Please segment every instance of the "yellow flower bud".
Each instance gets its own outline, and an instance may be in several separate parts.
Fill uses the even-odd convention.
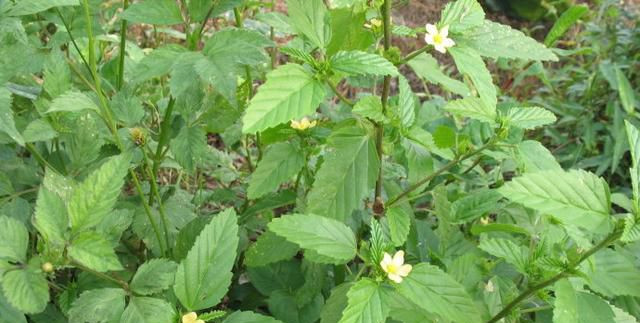
[[[46,262],[42,264],[41,268],[44,272],[48,273],[52,273],[54,271],[54,267],[50,262]]]
[[[193,312],[189,312],[189,313],[183,315],[182,318],[182,323],[205,323],[204,320],[198,319],[197,318],[197,313]]]

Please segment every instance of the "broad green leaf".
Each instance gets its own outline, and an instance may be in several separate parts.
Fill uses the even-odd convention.
[[[625,75],[617,65],[615,68],[616,78],[620,100],[623,107],[628,114],[633,114],[635,110],[635,103],[636,99],[634,90],[631,84]]]
[[[371,279],[366,278],[358,281],[350,288],[347,294],[348,303],[343,313],[339,323],[380,323],[386,320],[389,310],[383,299],[384,288]]]
[[[448,126],[444,125],[439,125],[433,133],[433,140],[435,144],[438,148],[444,149],[451,148],[456,148],[457,142],[458,137],[454,129]]]
[[[262,12],[255,15],[255,19],[264,23],[274,28],[275,31],[280,32],[286,34],[293,34],[294,32],[289,17],[282,13],[275,11],[270,12]]]
[[[529,173],[541,171],[562,171],[560,164],[555,159],[551,152],[547,149],[538,141],[527,140],[522,142],[518,145],[518,151],[519,157],[524,167],[524,173]]]
[[[480,55],[470,48],[459,46],[455,46],[449,49],[449,52],[453,58],[460,73],[467,75],[471,80],[476,90],[476,93],[486,106],[486,109],[491,110],[495,115],[495,109],[497,102],[497,92],[490,73]]]
[[[75,187],[69,201],[67,208],[72,228],[74,232],[79,232],[85,229],[90,228],[98,224],[107,213],[111,212],[121,191],[124,182],[124,178],[127,173],[130,159],[130,156],[122,154],[111,158],[98,169],[92,173],[80,184]]]
[[[586,292],[576,291],[567,279],[559,280],[555,285],[555,293],[556,297],[554,305],[553,318],[553,323],[614,323],[614,314],[610,306],[602,299],[592,294]]]
[[[322,292],[325,286],[325,280],[328,276],[328,266],[324,264],[311,262],[309,259],[304,259],[301,267],[304,274],[304,284],[293,293],[294,300],[298,307],[303,307],[309,305],[314,308],[316,302],[318,302],[318,297]],[[322,304],[324,304],[324,297],[322,297]],[[321,313],[318,310],[318,315]]]
[[[0,313],[3,313],[0,316],[0,323],[28,323],[23,313],[12,306],[5,297],[1,291],[0,294]]]
[[[168,74],[176,60],[187,52],[187,49],[181,46],[174,44],[169,44],[155,49],[136,64],[133,70],[131,82],[134,84],[138,84],[145,81]]]
[[[247,267],[247,274],[252,285],[262,294],[266,296],[270,296],[274,292],[278,290],[295,290],[301,287],[304,283],[304,275],[301,269],[301,261],[295,258],[289,260],[268,264],[266,266],[258,267]]]
[[[331,40],[327,47],[326,53],[329,57],[339,51],[356,50],[366,51],[369,47],[375,43],[376,37],[373,32],[364,26],[367,20],[365,11],[358,12],[355,10],[345,8],[341,9],[334,9],[330,11],[331,34]]]
[[[226,292],[231,282],[232,275],[231,270],[235,261],[238,242],[238,227],[235,213],[233,209],[228,209],[215,216],[207,226],[203,229],[186,257],[179,265],[176,275],[174,289],[175,294],[185,308],[193,311],[211,307],[217,304]]]
[[[527,274],[529,248],[518,245],[510,240],[501,238],[486,238],[480,240],[479,248],[494,256],[505,260],[515,266],[522,274]]]
[[[204,20],[207,15],[207,13],[209,17],[215,17],[238,6],[243,3],[243,0],[218,0],[214,2],[210,0],[188,0],[187,5],[188,10],[192,22],[199,22]]]
[[[408,81],[404,76],[399,76],[399,85],[398,106],[399,110],[398,113],[402,126],[406,128],[410,128],[413,124],[415,120],[415,112],[417,99],[412,90]]]
[[[628,121],[625,121],[625,127],[631,155],[631,165],[630,170],[631,183],[635,210],[637,213],[640,209],[640,132],[637,127]]]
[[[324,4],[323,0],[287,0],[287,6],[290,19],[292,25],[297,32],[303,35],[314,45],[322,49],[326,48],[331,38],[331,30],[329,21],[330,19],[329,12]]]
[[[164,300],[150,297],[131,297],[129,302],[120,319],[120,323],[174,323],[177,315],[172,305]]]
[[[4,132],[16,142],[24,147],[25,142],[22,136],[16,128],[12,108],[11,110],[12,101],[11,92],[3,86],[4,87],[0,87],[0,132]]]
[[[607,183],[601,178],[591,173],[581,170],[573,170],[569,171],[543,171],[532,173],[528,173],[514,179],[498,189],[501,194],[513,201],[540,212],[552,215],[565,223],[593,230],[610,221],[610,192]]]
[[[268,226],[271,231],[280,236],[285,238],[289,241],[297,244],[304,249],[311,250],[320,255],[329,258],[334,263],[345,263],[353,259],[356,253],[356,242],[355,237],[351,229],[344,224],[336,220],[329,218],[316,215],[311,215],[293,214],[274,219]]]
[[[251,178],[247,192],[250,199],[256,199],[261,197],[268,193],[276,191],[281,184],[291,179],[304,167],[305,161],[304,155],[300,148],[293,144],[288,142],[274,144],[263,156]]]
[[[9,7],[8,16],[22,16],[35,14],[49,9],[54,7],[65,6],[76,6],[80,4],[79,0],[25,0],[21,1],[17,1],[15,5]]]
[[[330,64],[333,69],[337,71],[342,72],[348,75],[369,75],[380,76],[391,75],[393,76],[398,74],[397,68],[393,64],[383,57],[376,54],[369,53],[362,51],[340,51],[331,57]]]
[[[260,87],[257,94],[252,99],[243,118],[243,133],[249,133],[258,132],[277,125],[312,114],[323,100],[326,94],[325,87],[321,82],[316,79],[300,65],[292,64],[287,64],[269,73],[265,84]]]
[[[352,211],[363,207],[362,199],[370,195],[371,191],[374,187],[380,165],[378,159],[374,141],[365,130],[354,127],[346,127],[335,131],[328,140],[328,146],[331,150],[327,154],[321,167],[316,176],[315,181],[308,197],[308,212],[344,221],[351,215]]]
[[[397,287],[399,293],[413,302],[420,307],[428,312],[437,314],[456,322],[467,323],[480,322],[481,316],[472,299],[467,293],[463,286],[447,274],[437,267],[426,263],[421,263],[413,267],[410,274]]]
[[[201,165],[208,151],[208,146],[206,140],[206,133],[203,128],[197,126],[183,126],[177,136],[171,141],[170,146],[176,160],[183,167],[190,172],[194,171],[197,166]]]
[[[368,118],[374,121],[378,122],[382,122],[386,119],[382,112],[382,108],[381,97],[373,95],[369,95],[362,98],[356,103],[352,110],[352,112],[363,117]]]
[[[36,119],[28,124],[24,130],[22,134],[23,138],[25,142],[36,142],[47,141],[55,138],[59,135],[48,122],[43,119]]]
[[[348,303],[348,299],[347,294],[351,288],[355,284],[351,282],[347,282],[349,283],[344,283],[333,288],[330,295],[325,304],[321,313],[321,323],[338,323],[342,316],[343,311],[347,307]]]
[[[406,202],[400,202],[386,209],[385,216],[382,220],[385,221],[389,229],[390,239],[394,246],[400,246],[405,243],[410,232],[412,219],[414,218],[413,210],[410,204]],[[388,196],[396,196],[402,193],[402,188],[397,183],[390,181],[385,181],[383,186],[384,190]],[[382,254],[380,249],[380,255]]]
[[[315,323],[320,316],[320,313],[324,300],[321,294],[315,294],[311,302],[304,305],[299,305],[297,295],[285,290],[277,290],[271,294],[268,300],[268,308],[270,313],[279,320],[289,323]]]
[[[558,59],[552,51],[523,33],[508,26],[487,20],[485,20],[482,24],[466,33],[456,41],[460,47],[470,47],[482,56],[493,58],[501,58],[519,59],[543,61],[557,61]],[[458,47],[456,46],[450,49]]]
[[[634,259],[629,259],[619,252],[609,249],[604,249],[593,255],[593,264],[585,263],[582,269],[587,275],[587,283],[593,291],[605,296],[610,297],[625,295],[640,297],[640,270],[634,262]]]
[[[479,98],[470,97],[467,98],[450,101],[444,106],[444,109],[452,113],[463,117],[467,117],[492,124],[495,124],[497,115],[495,108],[489,107]]]
[[[439,63],[434,57],[427,53],[423,53],[408,62],[408,64],[418,76],[429,82],[441,85],[446,90],[462,96],[470,96],[471,93],[467,85],[446,75],[441,69]]]
[[[461,33],[482,24],[484,20],[485,14],[480,4],[475,0],[456,0],[448,3],[443,10],[439,24],[441,26],[449,26],[449,31],[456,33]]]
[[[508,111],[506,117],[508,123],[514,126],[524,129],[534,129],[537,127],[553,123],[556,121],[555,115],[551,112],[545,109],[537,107],[527,107],[525,108],[513,108]]]
[[[35,218],[34,225],[47,242],[58,244],[63,244],[66,240],[66,234],[69,227],[69,221],[65,204],[63,200],[56,194],[41,186],[36,202],[35,211]]]
[[[123,268],[119,261],[117,256],[110,243],[98,233],[92,232],[83,232],[72,240],[70,245],[68,248],[68,254],[72,259],[86,267],[99,272],[122,270]]]
[[[141,295],[149,295],[158,293],[170,287],[174,282],[174,278],[177,268],[177,264],[170,260],[156,258],[158,259],[152,259],[142,264],[137,270],[130,284],[131,290]]]
[[[171,25],[183,23],[182,15],[176,2],[172,0],[146,0],[132,4],[121,16],[122,18],[135,23],[141,23],[163,25]]]
[[[458,224],[463,224],[474,220],[499,207],[498,202],[501,198],[501,194],[494,190],[481,190],[477,192],[474,192],[453,202],[451,205],[450,213],[452,222]]]
[[[271,317],[266,316],[248,311],[236,311],[231,314],[224,319],[223,323],[281,323],[281,322]]]
[[[27,257],[27,250],[29,243],[29,235],[27,229],[19,220],[5,216],[0,215],[0,237],[2,237],[2,242],[0,245],[0,260],[5,260],[22,263],[26,263]]]
[[[104,288],[86,291],[82,293],[78,299],[74,301],[68,313],[69,323],[93,323],[118,322],[125,308],[125,298],[126,292],[118,288]]]
[[[620,239],[624,242],[632,242],[640,240],[640,220],[636,219],[636,217],[632,214],[628,214],[624,221],[625,225],[623,233]]]
[[[63,111],[68,112],[77,112],[85,110],[90,110],[94,111],[99,112],[99,109],[92,99],[91,99],[85,94],[81,92],[74,90],[70,90],[56,98],[52,101],[50,106],[46,113],[59,112]]]
[[[292,243],[270,231],[267,231],[259,236],[255,243],[249,247],[245,254],[245,259],[244,264],[248,266],[257,267],[280,261],[289,259],[293,257],[298,253],[299,247],[294,243]]]
[[[617,323],[638,323],[638,321],[635,317],[628,313],[624,310],[617,307],[613,305],[609,304],[614,314],[614,322]]]
[[[557,40],[565,34],[567,30],[577,22],[583,15],[589,11],[589,8],[585,5],[573,5],[563,12],[561,16],[557,19],[551,29],[547,34],[544,40],[544,44],[549,47],[553,46]]]
[[[44,310],[49,300],[49,293],[47,281],[43,274],[36,272],[29,268],[22,268],[9,271],[5,273],[1,281],[4,294],[10,304],[17,309],[25,313],[38,313]]]

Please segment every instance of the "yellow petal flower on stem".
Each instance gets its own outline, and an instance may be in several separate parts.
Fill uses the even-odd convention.
[[[182,316],[182,323],[205,323],[204,320],[198,319],[197,318],[197,313],[193,312],[191,312]]]
[[[295,120],[292,120],[290,125],[293,129],[300,130],[304,130],[315,127],[317,123],[317,121],[310,121],[306,116],[299,121]]]
[[[408,264],[404,264],[404,251],[400,250],[395,253],[393,257],[389,254],[385,252],[382,261],[379,263],[384,272],[387,273],[387,277],[391,280],[397,283],[401,283],[404,277],[408,276],[412,269],[412,266]]]
[[[426,27],[425,42],[430,45],[433,45],[436,50],[442,53],[446,53],[447,48],[449,48],[455,45],[455,42],[450,38],[448,38],[448,26],[445,26],[439,29],[435,25],[431,24],[427,24]]]

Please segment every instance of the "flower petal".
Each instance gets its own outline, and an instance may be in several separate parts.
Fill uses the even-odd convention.
[[[425,37],[425,42],[430,45],[433,45],[435,42],[433,38],[433,35],[431,34],[426,34]]]
[[[393,261],[391,255],[385,252],[382,260],[380,263],[381,268],[386,272],[389,265],[393,263]]]
[[[448,30],[449,26],[444,26],[439,32],[442,37],[445,38],[448,36]]]
[[[443,46],[446,47],[451,47],[455,45],[455,42],[450,38],[445,38],[442,43]]]
[[[436,26],[432,24],[426,24],[425,29],[426,27],[426,31],[430,34],[437,34],[438,32],[438,30]]]
[[[182,316],[182,323],[191,323],[196,322],[197,316],[198,315],[194,312],[190,312]]]
[[[388,278],[393,281],[397,283],[401,283],[403,279],[400,275],[394,274],[388,274]]]
[[[402,266],[398,269],[398,275],[404,277],[408,276],[412,269],[412,267],[410,264],[406,264]]]
[[[445,52],[446,54],[446,48],[441,44],[439,44],[434,46],[435,50],[439,52],[444,54]]]
[[[402,266],[404,263],[404,251],[402,250],[400,250],[396,252],[393,257],[393,264],[397,266],[398,267]]]

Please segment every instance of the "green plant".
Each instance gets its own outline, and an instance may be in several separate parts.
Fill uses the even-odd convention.
[[[504,321],[569,322],[634,322],[639,313],[640,269],[637,264],[640,211],[637,152],[640,133],[632,123],[624,123],[631,151],[629,209],[621,213],[610,205],[614,196],[605,180],[585,170],[564,170],[538,141],[525,140],[525,132],[556,122],[555,114],[543,108],[498,100],[498,92],[484,60],[557,61],[555,52],[512,28],[488,20],[476,0],[459,0],[446,5],[437,23],[418,30],[392,23],[392,0],[287,0],[288,15],[275,11],[275,2],[175,0],[111,1],[0,1],[0,96],[1,134],[0,195],[0,322],[292,322],[493,322]],[[442,87],[442,96],[416,92],[401,71],[411,68],[422,80]],[[407,55],[394,46],[393,37],[424,38],[427,45]],[[452,76],[428,53],[435,49],[452,57],[459,74]]]

